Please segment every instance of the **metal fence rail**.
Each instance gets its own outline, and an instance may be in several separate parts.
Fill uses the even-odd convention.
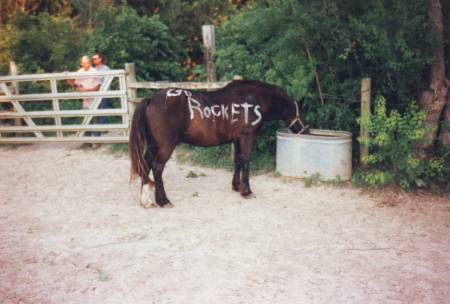
[[[0,94],[0,103],[11,103],[13,111],[0,111],[0,143],[16,143],[72,141],[81,142],[128,142],[129,118],[125,74],[125,70],[112,70],[110,71],[49,73],[40,74],[9,76],[0,76]],[[87,77],[104,77],[100,90],[95,92],[58,92],[57,81]],[[23,82],[32,82],[34,81],[49,81],[51,92],[27,94],[17,94],[7,85]],[[91,109],[60,110],[60,100],[81,100],[84,99],[93,99]],[[53,110],[26,111],[22,103],[31,101],[51,101]],[[122,116],[122,123],[90,124],[94,116]],[[120,98],[120,109],[98,109],[103,98]],[[95,137],[85,135],[85,131],[114,131],[121,130],[121,135]],[[83,117],[82,123],[77,124],[63,124],[61,119],[68,117]],[[26,125],[9,126],[1,123],[8,119],[23,119]],[[54,125],[37,125],[34,118],[54,118]],[[115,90],[109,89],[114,78],[118,79],[119,89]]]

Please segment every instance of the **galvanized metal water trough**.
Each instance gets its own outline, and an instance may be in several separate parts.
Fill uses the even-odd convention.
[[[304,178],[318,174],[320,180],[349,180],[352,175],[352,134],[348,132],[316,129],[311,129],[309,135],[301,134],[294,134],[286,129],[277,130],[277,150],[276,163],[277,171],[284,176]]]

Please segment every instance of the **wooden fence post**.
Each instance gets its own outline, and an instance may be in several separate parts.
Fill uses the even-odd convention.
[[[202,31],[204,50],[204,57],[207,75],[207,82],[216,82],[217,80],[216,73],[216,69],[214,61],[215,49],[215,33],[213,25],[202,25]]]
[[[17,76],[18,74],[18,70],[15,61],[10,61],[10,75],[13,76]],[[17,81],[13,81],[15,82],[12,82],[11,90],[14,95],[18,95],[20,94],[18,82]],[[21,126],[22,124],[21,119],[14,119],[15,125],[16,126]],[[12,111],[17,112],[15,108],[12,109],[14,110]]]
[[[137,89],[133,88],[130,88],[129,84],[132,83],[136,82],[135,65],[134,63],[126,63],[125,65],[126,81],[127,90],[128,108],[128,112],[129,132],[130,130],[133,116],[136,106],[134,99],[136,99],[137,95]]]
[[[371,99],[371,78],[363,78],[361,84],[361,120],[370,115]],[[360,162],[362,163],[363,158],[369,155],[369,147],[365,143],[369,137],[368,131],[361,125],[360,128],[360,136],[361,140],[360,147]]]

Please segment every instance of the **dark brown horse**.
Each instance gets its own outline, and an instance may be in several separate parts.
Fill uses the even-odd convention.
[[[156,184],[155,193],[156,204],[162,207],[168,207],[172,206],[165,193],[162,176],[165,165],[178,143],[182,142],[197,146],[207,147],[230,143],[234,143],[234,173],[232,181],[232,189],[239,192],[244,198],[252,194],[249,183],[249,165],[251,150],[258,132],[266,120],[283,120],[292,132],[297,133],[308,132],[308,126],[300,113],[298,104],[278,87],[258,81],[233,81],[224,88],[211,92],[193,92],[181,89],[161,90],[151,97],[143,100],[134,113],[130,136],[129,147],[131,159],[132,177],[140,176],[142,182],[141,205],[145,207],[155,206],[152,201],[149,194],[150,187]],[[154,183],[149,179],[149,171],[153,171]]]

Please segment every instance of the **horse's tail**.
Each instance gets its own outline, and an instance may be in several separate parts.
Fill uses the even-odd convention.
[[[146,161],[146,154],[151,152],[149,148],[149,142],[151,139],[151,131],[149,127],[146,112],[147,107],[151,100],[152,99],[144,99],[134,112],[130,133],[129,142],[129,152],[131,160],[131,176],[130,180],[134,180],[136,177],[140,177],[142,184],[147,179],[150,172],[151,164]]]

